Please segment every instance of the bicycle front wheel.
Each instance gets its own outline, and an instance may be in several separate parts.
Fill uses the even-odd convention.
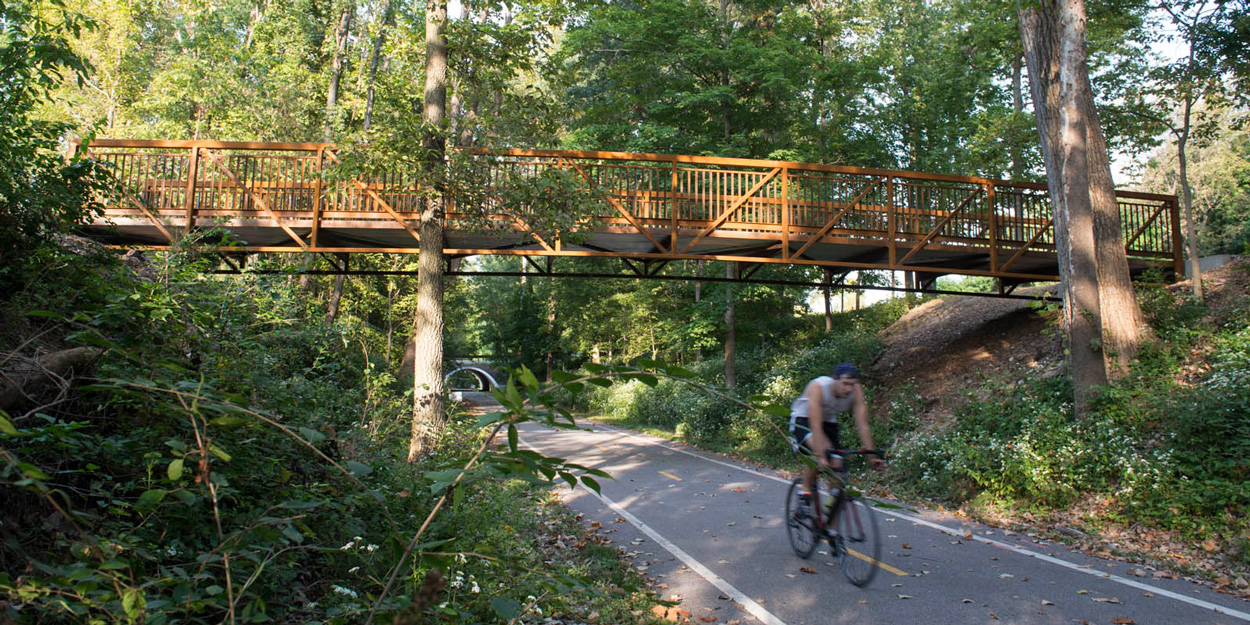
[[[794,479],[791,484],[786,499],[784,514],[786,528],[790,543],[796,555],[805,559],[811,555],[819,541],[819,535],[816,529],[816,520],[810,505],[805,505],[800,499],[801,479]]]
[[[837,533],[834,546],[842,569],[849,580],[857,586],[863,587],[871,581],[877,571],[880,552],[880,538],[875,517],[875,512],[870,504],[858,498],[849,498],[843,501],[836,520]]]

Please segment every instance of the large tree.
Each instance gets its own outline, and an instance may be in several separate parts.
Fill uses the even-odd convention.
[[[423,120],[426,130],[423,144],[427,191],[421,198],[417,309],[414,319],[414,409],[408,461],[414,462],[425,454],[442,429],[445,416],[444,380],[442,371],[444,315],[443,309],[444,237],[444,219],[446,211],[445,183],[443,178],[446,141],[443,126],[446,110],[447,74],[447,42],[444,32],[447,16],[446,0],[428,0],[426,8],[426,62],[423,105]]]
[[[1080,0],[1043,0],[1040,7],[1021,8],[1019,19],[1036,119],[1054,214],[1054,228],[1063,288],[1064,318],[1076,397],[1076,412],[1081,416],[1088,409],[1092,387],[1106,383],[1106,369],[1099,349],[1101,313],[1097,285],[1097,265],[1094,244],[1093,219],[1089,195],[1089,172],[1087,162],[1086,109],[1080,99],[1083,80],[1078,67],[1085,64],[1084,35],[1084,8]]]

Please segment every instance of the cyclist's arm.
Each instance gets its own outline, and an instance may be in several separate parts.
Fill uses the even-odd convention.
[[[868,413],[862,383],[857,382],[854,394],[852,409],[853,416],[862,446],[866,449],[877,449],[872,438],[871,430],[868,420]],[[876,468],[884,467],[884,462],[880,457],[870,456],[870,463]]]

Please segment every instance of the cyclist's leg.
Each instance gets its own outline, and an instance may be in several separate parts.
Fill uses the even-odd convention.
[[[823,422],[823,428],[824,432],[830,443],[832,449],[838,450],[842,449],[840,443],[840,428],[838,422]],[[840,456],[834,456],[830,465],[833,470],[841,470],[843,466],[843,458]]]
[[[808,444],[811,434],[806,417],[793,416],[790,429],[792,446],[796,453],[809,459],[814,459],[813,454]],[[803,493],[809,495],[815,491],[816,467],[807,462],[803,475]]]

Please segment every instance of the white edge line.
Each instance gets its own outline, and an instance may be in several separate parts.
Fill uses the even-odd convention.
[[[740,604],[753,616],[766,625],[788,625],[774,615],[686,552],[651,528],[611,499],[586,487],[585,490],[596,497],[654,541],[672,554],[718,589]],[[522,441],[522,445],[534,451],[539,451],[535,447]]]
[[[1124,585],[1143,590],[1209,610],[1250,622],[1250,613],[1229,608],[1116,575],[1088,568],[1057,558],[974,534],[972,538],[977,541],[1003,548],[1027,557],[1031,557],[1099,578],[1114,581]],[[790,483],[788,480],[698,454],[667,444],[642,437],[630,432],[617,428],[594,423],[600,429],[638,439],[648,443],[692,456],[710,462],[783,483]],[[879,512],[934,529],[963,539],[963,532],[952,528],[907,514],[883,508],[875,508]]]

